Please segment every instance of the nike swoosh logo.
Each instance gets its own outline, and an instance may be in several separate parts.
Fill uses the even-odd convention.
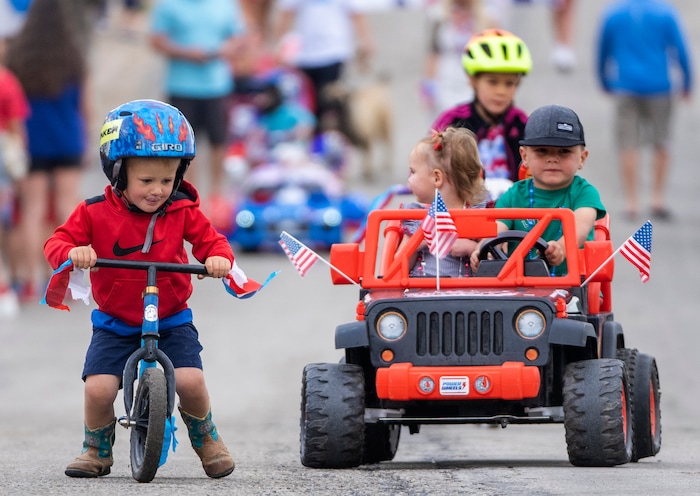
[[[123,248],[119,246],[119,241],[117,240],[113,247],[113,254],[118,257],[122,257],[136,252],[142,250],[145,244],[143,244],[136,246],[131,247]],[[160,240],[158,241],[153,241],[152,245],[159,243],[164,240]]]

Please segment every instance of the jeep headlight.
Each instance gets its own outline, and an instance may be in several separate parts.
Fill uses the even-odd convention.
[[[378,333],[381,338],[387,341],[394,341],[402,337],[406,331],[407,325],[405,317],[401,314],[395,311],[390,311],[381,315],[377,321],[376,327]]]
[[[534,339],[542,335],[545,329],[545,319],[543,315],[540,311],[533,309],[526,309],[516,316],[515,326],[517,331],[520,336],[527,339]]]

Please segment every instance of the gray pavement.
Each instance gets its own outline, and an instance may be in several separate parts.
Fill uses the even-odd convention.
[[[663,446],[657,458],[610,469],[575,468],[568,464],[563,426],[512,426],[504,430],[465,426],[424,428],[417,437],[405,431],[394,462],[351,470],[324,471],[302,468],[298,454],[301,370],[309,362],[337,361],[340,354],[333,349],[334,326],[353,319],[357,294],[353,286],[332,286],[326,269],[319,263],[302,280],[283,256],[239,254],[238,262],[251,277],[262,280],[272,269],[283,271],[264,292],[249,301],[232,300],[214,280],[196,281],[192,305],[205,349],[203,355],[215,420],[238,462],[235,473],[219,481],[206,479],[180,422],[179,447],[151,484],[138,484],[130,478],[127,432],[118,429],[113,474],[100,480],[75,480],[63,476],[63,468],[79,451],[82,433],[82,384],[79,377],[89,336],[89,308],[75,303],[70,314],[39,306],[28,307],[16,321],[0,323],[0,491],[4,494],[277,494],[338,494],[407,495],[430,494],[528,495],[629,494],[700,494],[700,439],[695,415],[700,409],[700,383],[693,371],[700,340],[695,324],[700,268],[695,256],[700,243],[697,189],[700,173],[695,165],[698,123],[698,98],[679,108],[676,121],[673,171],[670,182],[670,206],[678,216],[673,224],[655,224],[651,280],[642,286],[635,268],[618,257],[613,288],[616,318],[625,327],[627,346],[655,355],[659,366],[662,392]],[[578,69],[572,75],[558,75],[549,64],[550,31],[548,14],[543,6],[521,7],[514,12],[512,28],[528,42],[536,65],[518,93],[517,103],[528,112],[543,104],[558,103],[577,109],[585,128],[591,158],[582,174],[598,186],[612,217],[613,240],[616,246],[640,226],[623,220],[619,178],[611,134],[611,102],[600,93],[593,78],[591,52],[597,19],[605,0],[579,1],[577,33]],[[406,178],[406,158],[413,143],[430,127],[416,97],[425,40],[423,16],[415,11],[373,12],[372,21],[379,42],[378,65],[390,71],[397,119],[394,173],[368,186],[352,173],[349,186],[375,193]],[[95,130],[106,111],[131,98],[160,97],[161,62],[138,37],[128,41],[107,31],[93,45],[95,108]],[[700,67],[700,4],[690,0],[678,1],[691,39],[696,68]],[[84,183],[85,195],[101,192],[105,181],[96,160]],[[649,168],[645,169],[644,184],[648,186]],[[121,396],[115,407],[123,411]]]

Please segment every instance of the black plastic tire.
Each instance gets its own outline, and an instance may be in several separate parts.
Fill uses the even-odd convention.
[[[396,424],[369,423],[365,425],[365,440],[362,464],[370,464],[393,460],[399,445],[401,430],[401,424]]]
[[[138,385],[131,417],[137,423],[131,427],[130,444],[130,455],[132,475],[134,479],[140,482],[149,482],[153,480],[159,465],[164,438],[167,404],[167,392],[166,381],[163,371],[154,367],[144,369]]]
[[[655,456],[660,450],[661,443],[660,383],[657,366],[654,358],[648,354],[639,353],[637,349],[620,349],[617,357],[626,363],[630,387],[630,396],[632,400],[632,406],[634,430],[634,443],[632,458],[633,463],[645,457]]]
[[[629,385],[625,366],[622,361],[615,359],[592,359],[568,364],[564,375],[563,394],[564,420],[569,461],[576,466],[613,466],[627,463],[631,460],[633,444],[633,427],[631,405],[629,398]]]
[[[301,414],[300,425],[300,453],[301,463],[305,466],[315,468],[343,468],[356,467],[361,464],[365,439],[364,406],[364,377],[360,366],[349,364],[331,364],[309,364],[304,368],[302,380]]]

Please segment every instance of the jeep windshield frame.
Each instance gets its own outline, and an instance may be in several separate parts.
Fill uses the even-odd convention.
[[[434,289],[438,287],[442,290],[491,287],[577,287],[582,283],[574,213],[569,209],[502,209],[501,208],[449,210],[460,238],[481,239],[495,237],[498,233],[497,220],[527,220],[531,227],[522,240],[509,254],[508,259],[493,276],[445,277],[436,277],[410,277],[410,258],[424,239],[422,229],[417,229],[414,235],[402,243],[403,231],[400,223],[412,220],[422,222],[428,211],[416,209],[374,210],[368,216],[367,231],[363,252],[359,252],[357,272],[358,279],[364,289]],[[542,234],[552,222],[560,222],[566,253],[567,274],[559,276],[526,275],[525,266],[529,254]]]

